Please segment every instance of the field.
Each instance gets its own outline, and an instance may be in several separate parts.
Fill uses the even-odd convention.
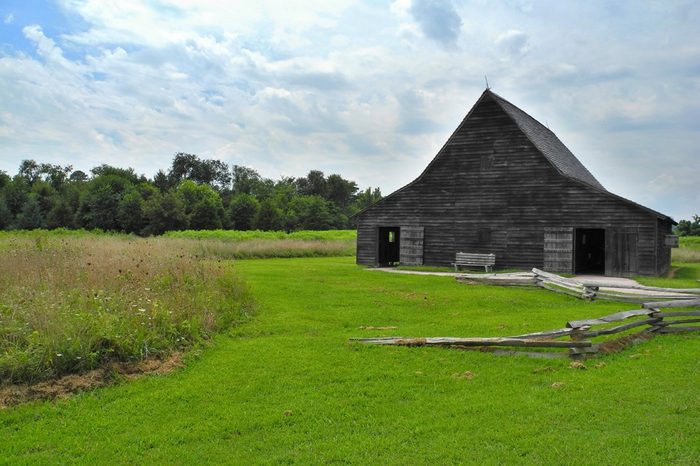
[[[34,382],[102,367],[112,362],[137,362],[148,358],[166,356],[176,350],[188,349],[208,339],[214,334],[246,319],[252,305],[242,281],[223,260],[236,258],[345,256],[354,254],[355,231],[304,231],[288,234],[277,232],[186,231],[169,234],[165,237],[145,239],[131,236],[59,229],[52,231],[40,230],[0,234],[0,269],[5,271],[0,277],[0,380],[6,382]]]
[[[31,403],[0,411],[0,462],[10,464],[41,462],[151,463],[320,464],[332,463],[445,464],[694,464],[700,462],[699,334],[661,336],[618,353],[587,361],[587,369],[570,369],[568,360],[542,360],[436,348],[371,347],[347,341],[352,337],[396,334],[407,336],[484,336],[507,335],[558,327],[567,320],[603,315],[627,308],[621,303],[585,302],[541,290],[462,285],[447,277],[399,275],[367,271],[355,265],[352,257],[222,261],[244,280],[257,305],[255,316],[220,335],[182,370],[167,376],[153,376],[82,394],[63,401]],[[677,264],[678,269],[693,274],[695,264]],[[368,326],[393,326],[391,330],[366,330]]]
[[[0,326],[0,380],[7,382],[34,382],[67,374],[84,372],[114,362],[135,362],[151,357],[164,356],[175,350],[187,349],[209,338],[215,333],[246,319],[251,304],[245,286],[230,267],[219,261],[199,259],[199,246],[194,242],[101,235],[84,232],[74,234],[34,232],[30,234],[0,236]]]
[[[674,262],[693,263],[700,263],[700,237],[680,237],[680,247],[672,250],[672,257]]]

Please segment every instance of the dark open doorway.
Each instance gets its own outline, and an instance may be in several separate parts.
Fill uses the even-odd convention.
[[[577,228],[575,231],[575,273],[598,274],[605,275],[605,229],[589,229]]]
[[[400,227],[378,227],[378,261],[379,265],[392,265],[398,263],[400,259]]]

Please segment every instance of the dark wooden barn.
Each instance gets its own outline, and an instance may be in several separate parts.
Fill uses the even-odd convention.
[[[603,274],[612,276],[657,275],[665,273],[670,265],[670,249],[673,220],[669,217],[607,191],[552,132],[519,108],[487,89],[425,170],[417,179],[358,214],[357,263],[367,265],[400,264],[451,265],[457,252],[496,254],[496,267],[539,268],[554,272]]]

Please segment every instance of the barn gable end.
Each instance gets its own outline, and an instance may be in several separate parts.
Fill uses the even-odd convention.
[[[670,261],[670,249],[659,247],[659,235],[673,222],[670,218],[608,192],[585,168],[553,133],[524,112],[487,89],[433,160],[418,178],[358,215],[358,234],[357,263],[371,265],[383,263],[414,261],[430,265],[449,265],[458,251],[497,254],[496,267],[546,267],[559,272],[574,272],[583,249],[591,248],[590,241],[600,242],[606,252],[604,258],[591,251],[602,269],[607,275],[658,274],[664,272]],[[395,228],[400,243],[401,231],[421,231],[420,243],[410,245],[411,255],[401,258],[401,250],[408,250],[405,244],[398,245],[394,255],[380,255],[380,249],[386,251],[386,228]],[[556,230],[569,239],[571,247],[554,253],[545,243],[546,234]],[[422,258],[416,247],[422,247]]]

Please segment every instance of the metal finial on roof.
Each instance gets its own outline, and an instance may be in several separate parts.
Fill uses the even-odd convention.
[[[489,90],[490,88],[488,81],[487,76],[485,75],[486,89]]]

